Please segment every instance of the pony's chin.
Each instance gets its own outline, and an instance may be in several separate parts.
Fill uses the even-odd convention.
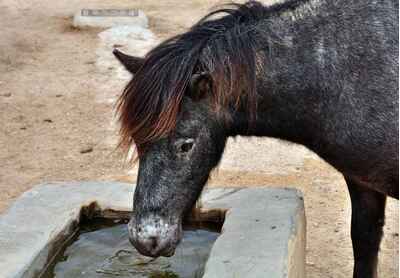
[[[176,247],[172,248],[170,248],[172,249],[165,252],[165,253],[160,256],[165,257],[172,257],[175,253]]]
[[[148,257],[156,258],[163,257],[172,257],[175,253],[176,248],[171,248],[170,250],[164,251],[157,253],[149,253],[148,251],[144,251],[136,247],[137,251],[142,255]]]

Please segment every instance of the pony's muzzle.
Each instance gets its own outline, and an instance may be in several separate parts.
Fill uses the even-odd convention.
[[[169,257],[174,255],[175,249],[179,242],[181,237],[182,229],[180,223],[171,223],[166,221],[159,217],[152,216],[144,219],[136,220],[132,218],[128,225],[129,235],[129,239],[133,246],[143,255],[151,257],[157,257],[162,256]]]

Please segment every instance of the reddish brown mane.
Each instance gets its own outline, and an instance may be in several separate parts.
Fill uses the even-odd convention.
[[[146,145],[169,134],[174,129],[182,100],[192,76],[196,71],[205,71],[211,74],[213,87],[212,92],[215,105],[239,107],[243,98],[247,101],[247,109],[250,113],[250,118],[254,118],[256,109],[255,73],[257,68],[257,30],[255,26],[259,20],[265,17],[266,8],[256,2],[250,2],[242,5],[236,5],[230,9],[224,9],[211,13],[194,26],[187,32],[166,41],[155,48],[147,54],[143,65],[126,87],[118,102],[118,110],[121,127],[120,132],[121,137],[120,146],[128,150],[133,143],[137,147],[139,156],[144,152]],[[226,12],[229,15],[216,19],[210,19],[210,16]]]

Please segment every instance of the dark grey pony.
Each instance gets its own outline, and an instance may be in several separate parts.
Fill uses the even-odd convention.
[[[134,203],[134,212],[129,226],[131,242],[142,254],[155,257],[172,255],[181,237],[182,218],[192,207],[199,196],[213,168],[219,163],[228,136],[269,136],[302,144],[313,151],[343,174],[348,186],[352,203],[351,233],[355,259],[354,278],[377,277],[377,259],[384,221],[385,200],[388,195],[398,199],[398,0],[297,0],[266,7],[257,2],[231,6],[209,14],[187,32],[172,38],[157,46],[142,59],[128,56],[116,50],[115,55],[134,76],[119,99],[122,146],[136,145],[139,157],[139,171]]]

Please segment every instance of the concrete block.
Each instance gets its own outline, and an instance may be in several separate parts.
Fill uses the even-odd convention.
[[[148,19],[144,12],[140,10],[136,9],[82,9],[75,13],[73,20],[73,26],[78,28],[87,27],[109,28],[110,27],[125,25],[132,25],[139,26],[144,28],[148,28]]]
[[[266,277],[271,278],[305,278],[305,260],[306,228],[304,207],[301,192],[292,189],[256,188],[248,188],[237,191],[228,191],[225,195],[220,192],[204,192],[202,204],[206,209],[223,208],[227,209],[226,218],[222,229],[222,233],[215,243],[208,259],[203,278],[239,277],[254,278]]]
[[[51,252],[52,247],[56,245],[56,241],[71,232],[71,228],[74,222],[78,221],[80,213],[82,207],[87,206],[95,201],[102,210],[109,209],[127,211],[131,210],[133,195],[131,185],[119,183],[96,182],[55,183],[37,186],[23,194],[5,213],[0,216],[0,266],[2,278],[36,277],[45,265]]]

